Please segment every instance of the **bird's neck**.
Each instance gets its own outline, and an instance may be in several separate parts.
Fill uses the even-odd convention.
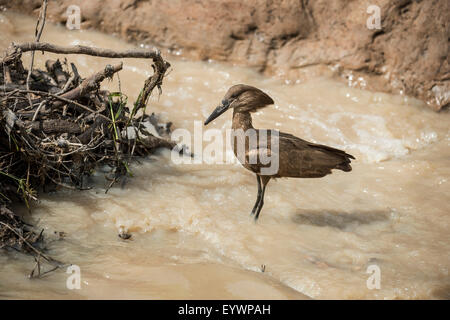
[[[243,129],[244,131],[249,129],[253,129],[251,116],[249,112],[243,112],[234,110],[233,115],[232,125],[232,129],[236,130],[237,129]]]

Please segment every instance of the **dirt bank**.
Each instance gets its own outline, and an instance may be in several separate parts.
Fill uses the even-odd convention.
[[[368,1],[328,0],[306,1],[289,0],[279,1],[257,0],[240,1],[232,0],[219,1],[201,0],[167,1],[163,4],[158,1],[120,0],[109,1],[107,6],[104,1],[56,0],[60,5],[52,5],[49,9],[49,19],[65,24],[67,7],[74,4],[81,6],[82,28],[95,28],[110,33],[114,33],[127,40],[149,43],[181,52],[190,58],[222,60],[245,65],[251,65],[268,74],[276,74],[290,80],[302,79],[306,69],[315,73],[339,76],[353,86],[393,93],[404,93],[418,98],[426,102],[431,109],[440,110],[450,104],[450,69],[449,65],[450,3],[446,0],[414,1],[410,0],[392,1],[384,0]],[[31,13],[40,7],[41,0],[17,0],[13,2],[0,0],[0,4]],[[374,13],[366,10],[371,4],[380,7],[381,29],[367,29],[366,22]]]

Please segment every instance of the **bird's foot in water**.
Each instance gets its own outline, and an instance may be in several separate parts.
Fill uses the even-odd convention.
[[[253,217],[255,225],[257,223],[259,216],[259,214],[255,212],[256,213],[251,214],[255,217]]]
[[[252,217],[253,217],[254,223],[256,223],[258,219],[259,218],[255,215],[256,211],[257,210],[252,210],[252,211],[249,216]]]

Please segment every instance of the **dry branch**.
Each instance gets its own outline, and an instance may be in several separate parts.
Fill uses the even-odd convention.
[[[129,58],[152,59],[156,61],[164,61],[161,56],[159,49],[155,48],[151,49],[136,49],[121,51],[116,51],[108,49],[98,48],[80,45],[64,47],[48,43],[38,42],[27,42],[29,43],[17,44],[11,44],[7,51],[6,55],[0,63],[3,64],[8,65],[20,57],[23,52],[36,51],[48,52],[60,54],[78,54],[109,58]]]

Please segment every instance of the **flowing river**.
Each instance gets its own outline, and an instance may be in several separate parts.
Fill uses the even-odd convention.
[[[352,173],[337,171],[323,179],[279,179],[269,183],[259,222],[255,224],[249,214],[256,198],[256,178],[239,164],[225,163],[175,164],[169,150],[162,150],[130,167],[135,176],[105,193],[104,173],[99,171],[90,182],[93,187],[90,191],[61,190],[52,194],[41,194],[39,203],[33,205],[31,219],[37,226],[44,229],[49,240],[47,253],[57,260],[79,266],[81,273],[81,289],[67,289],[67,270],[58,270],[40,279],[27,279],[35,263],[31,257],[12,252],[0,254],[0,298],[71,299],[85,298],[188,299],[304,299],[379,299],[450,298],[450,116],[448,112],[435,113],[413,98],[357,89],[332,79],[318,78],[292,83],[264,76],[250,69],[210,61],[198,62],[186,61],[179,52],[171,55],[164,51],[163,55],[172,63],[172,69],[164,82],[162,95],[151,97],[147,111],[160,114],[163,120],[173,122],[173,128],[185,128],[193,133],[197,121],[203,122],[232,84],[243,83],[259,87],[274,99],[275,105],[261,110],[252,117],[256,128],[275,128],[308,140],[340,148],[355,156]],[[81,44],[121,50],[134,46],[115,37],[92,31],[73,31],[47,23],[41,41],[65,45]],[[10,42],[33,41],[36,19],[4,11],[0,16],[0,48],[5,49]],[[124,59],[124,70],[120,72],[120,86],[133,102],[152,70],[148,60]],[[71,55],[66,58],[76,64],[81,75],[85,77],[118,60]],[[231,127],[231,110],[202,130],[214,128],[224,132]],[[44,69],[44,61],[57,55],[36,53],[36,66]],[[120,87],[115,76],[112,82],[104,81],[103,85],[115,92]],[[133,234],[129,241],[117,237],[121,229]],[[66,237],[59,241],[54,232],[66,232]],[[205,140],[204,147],[213,143]]]

